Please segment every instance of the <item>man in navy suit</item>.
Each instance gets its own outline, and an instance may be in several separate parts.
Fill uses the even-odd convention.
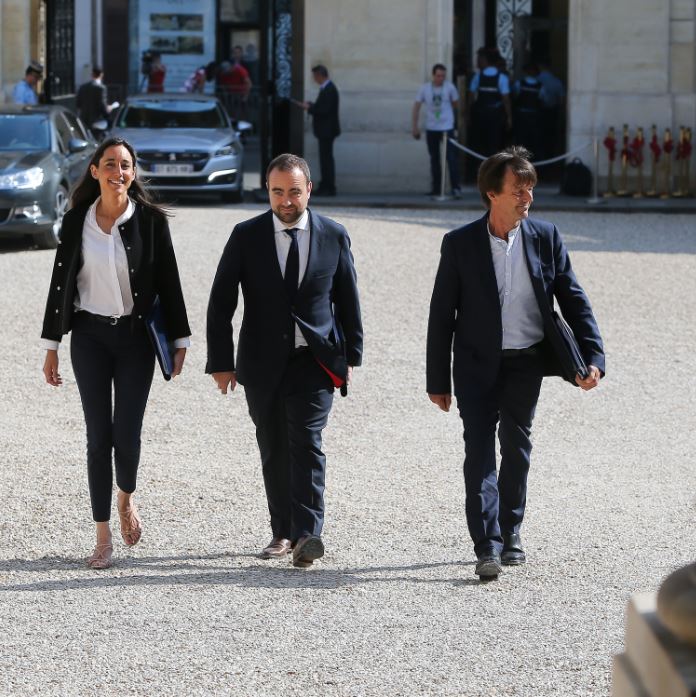
[[[559,374],[559,364],[546,336],[552,332],[554,295],[561,311],[575,335],[589,372],[586,379],[576,375],[575,382],[585,391],[597,386],[605,368],[603,345],[588,298],[575,277],[565,245],[553,224],[528,218],[537,176],[526,149],[514,146],[483,161],[478,174],[478,187],[488,211],[481,219],[445,234],[431,301],[427,343],[427,392],[432,403],[449,412],[454,378],[454,393],[464,428],[465,453],[464,468],[467,523],[478,561],[474,572],[482,579],[496,578],[502,570],[501,564],[516,565],[527,561],[519,533],[525,511],[527,478],[531,449],[530,433],[543,375]],[[500,471],[496,478],[495,434],[497,425],[501,451]]]
[[[313,116],[313,132],[318,141],[321,176],[321,180],[316,195],[325,196],[336,196],[335,169],[333,150],[333,141],[341,134],[339,118],[339,93],[337,87],[330,78],[328,70],[324,65],[319,64],[312,68],[313,78],[319,86],[319,93],[315,102],[309,102],[299,103]]]
[[[322,451],[322,431],[327,422],[336,386],[344,395],[353,367],[361,365],[363,335],[355,269],[349,239],[344,227],[307,209],[312,186],[307,161],[287,153],[270,162],[266,175],[272,209],[235,227],[223,252],[210,295],[207,319],[208,359],[206,369],[224,395],[238,383],[244,385],[250,416],[255,424],[273,537],[260,556],[266,559],[283,557],[292,550],[294,566],[308,567],[325,552],[321,537],[324,515],[325,456]],[[244,296],[244,312],[235,362],[232,322],[240,285]]]

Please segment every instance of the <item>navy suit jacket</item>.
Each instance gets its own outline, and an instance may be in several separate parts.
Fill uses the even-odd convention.
[[[454,393],[462,397],[469,391],[491,388],[498,374],[502,348],[501,308],[490,245],[486,214],[481,219],[446,234],[442,242],[440,262],[435,281],[430,308],[427,342],[427,393],[432,394],[452,394],[451,374],[454,378]],[[521,234],[531,280],[546,332],[550,332],[555,298],[564,317],[573,330],[586,363],[596,365],[604,375],[605,361],[602,340],[587,296],[575,277],[567,250],[554,224],[526,218],[521,225]],[[542,353],[546,375],[561,375],[558,362],[548,341],[544,339]]]
[[[78,114],[86,127],[91,128],[93,123],[100,120],[108,119],[107,96],[107,88],[102,84],[91,81],[80,86],[76,99],[76,103]]]
[[[316,101],[310,105],[308,112],[313,116],[313,132],[316,138],[321,139],[336,138],[341,134],[339,118],[339,91],[331,80],[324,88],[320,90]]]
[[[208,373],[236,370],[239,383],[255,388],[273,390],[280,382],[294,346],[295,322],[299,326],[315,358],[333,373],[345,379],[348,367],[361,365],[363,334],[356,275],[348,235],[344,227],[329,219],[309,211],[310,227],[310,245],[307,267],[292,306],[286,292],[276,250],[272,210],[239,224],[235,227],[223,252],[212,287],[207,315]],[[244,298],[244,313],[239,335],[239,344],[235,361],[232,319],[238,304],[238,291],[241,286]]]

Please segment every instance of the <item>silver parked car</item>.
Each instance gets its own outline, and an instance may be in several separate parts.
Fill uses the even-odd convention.
[[[213,96],[178,93],[170,94],[138,94],[128,98],[116,115],[110,136],[125,138],[137,151],[139,174],[147,179],[153,188],[165,192],[196,193],[219,193],[225,201],[237,202],[241,200],[243,191],[243,144],[227,113],[217,98]]]
[[[96,146],[75,114],[62,106],[52,105],[38,105],[32,106],[0,105],[0,239],[30,237],[43,249],[57,246],[62,219],[68,205],[69,190],[85,172]]]

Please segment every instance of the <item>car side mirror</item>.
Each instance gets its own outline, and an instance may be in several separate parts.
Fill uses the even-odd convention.
[[[234,126],[234,130],[240,135],[253,130],[253,126],[250,122],[241,120],[236,122]]]
[[[70,153],[75,153],[80,152],[86,149],[90,145],[87,141],[81,139],[73,138],[68,142],[68,148]]]

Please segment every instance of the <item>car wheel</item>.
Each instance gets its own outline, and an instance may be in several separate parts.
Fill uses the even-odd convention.
[[[63,217],[68,207],[69,197],[67,189],[63,185],[58,185],[54,198],[53,213],[53,222],[51,226],[35,236],[35,241],[39,248],[46,249],[51,249],[56,247],[59,239]]]
[[[224,203],[241,203],[243,200],[243,193],[241,189],[236,190],[228,192],[223,192],[221,196]]]

